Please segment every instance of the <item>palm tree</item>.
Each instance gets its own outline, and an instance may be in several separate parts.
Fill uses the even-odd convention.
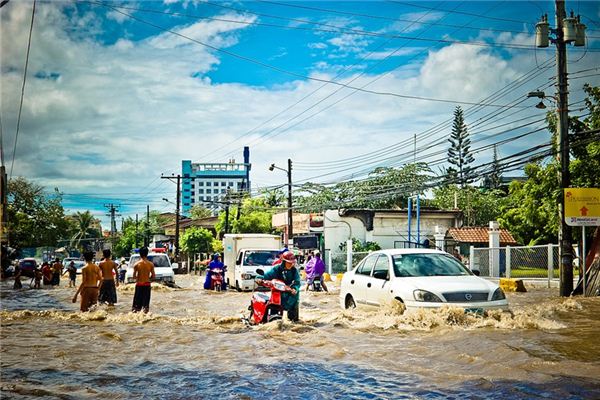
[[[93,228],[93,226],[95,219],[89,210],[84,212],[77,212],[73,217],[75,224],[75,232],[71,239],[71,247],[80,248],[81,242],[83,239],[94,238],[99,237],[99,233],[97,229]]]

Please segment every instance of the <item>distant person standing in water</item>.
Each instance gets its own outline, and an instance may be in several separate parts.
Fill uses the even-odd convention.
[[[132,308],[132,312],[138,312],[143,310],[146,314],[149,310],[149,308],[151,293],[151,282],[155,277],[154,264],[147,259],[148,253],[148,247],[142,247],[139,252],[141,259],[134,265],[133,278],[136,283]]]
[[[99,296],[99,303],[108,303],[109,306],[113,306],[117,301],[117,297],[116,288],[119,284],[118,279],[118,266],[111,258],[111,252],[109,249],[102,250],[104,259],[100,262],[99,267],[102,271],[103,279],[100,289]]]
[[[57,257],[54,262],[52,266],[53,275],[52,278],[52,286],[59,286],[60,284],[60,276],[62,275],[64,266],[63,265],[60,261],[61,260]]]
[[[14,273],[14,282],[13,289],[17,290],[22,288],[21,275],[21,268],[18,264],[15,266]]]
[[[69,273],[69,287],[76,287],[76,277],[77,269],[75,265],[74,261],[71,261],[67,267],[65,271]]]
[[[103,279],[101,270],[97,265],[93,263],[94,253],[90,251],[84,253],[84,257],[86,264],[82,271],[82,281],[75,295],[72,300],[75,303],[79,294],[81,294],[81,302],[80,309],[82,312],[89,311],[91,306],[97,303],[98,299],[98,288]]]

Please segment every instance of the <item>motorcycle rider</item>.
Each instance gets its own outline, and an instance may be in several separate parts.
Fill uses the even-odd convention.
[[[291,287],[291,291],[282,293],[281,301],[283,307],[287,312],[288,319],[293,322],[297,322],[299,319],[299,303],[300,281],[300,275],[295,265],[296,260],[294,254],[290,251],[285,251],[281,257],[281,263],[275,266],[264,274],[261,279],[256,280],[257,284],[261,285],[263,280],[267,280],[278,279],[284,282],[286,285]]]
[[[206,272],[206,276],[204,284],[204,289],[211,290],[211,285],[212,269],[221,269],[224,276],[225,270],[223,262],[221,262],[219,252],[212,255],[212,259],[207,268]],[[226,284],[223,278],[222,290],[226,290]]]
[[[320,251],[315,251],[313,257],[309,260],[305,266],[305,270],[307,282],[305,290],[308,291],[309,287],[313,283],[315,279],[319,279],[322,287],[325,292],[329,292],[324,282],[323,274],[325,273],[325,265],[323,261],[320,257]]]
[[[289,251],[287,247],[283,247],[278,253],[278,258],[273,261],[272,266],[274,266],[278,265],[282,263],[282,255],[287,252]]]

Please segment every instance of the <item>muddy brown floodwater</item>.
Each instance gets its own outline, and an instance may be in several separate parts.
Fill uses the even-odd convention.
[[[132,285],[118,288],[119,302],[112,310],[104,305],[89,313],[79,313],[78,305],[70,303],[74,290],[64,287],[52,289],[13,291],[11,281],[0,283],[1,352],[0,397],[14,399],[44,397],[49,399],[142,398],[180,399],[193,398],[301,398],[320,399],[361,398],[550,399],[600,399],[600,298],[558,298],[556,289],[530,288],[530,292],[507,295],[513,313],[493,313],[487,316],[465,315],[461,310],[447,309],[400,315],[394,307],[373,311],[341,311],[336,293],[301,293],[301,324],[285,322],[247,328],[240,322],[240,313],[246,312],[251,293],[211,293],[201,289],[201,276],[177,276],[178,289],[156,286],[152,288],[151,314],[130,314],[133,292]]]

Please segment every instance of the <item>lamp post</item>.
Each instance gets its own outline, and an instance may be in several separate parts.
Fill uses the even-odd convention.
[[[288,216],[288,222],[287,235],[286,248],[289,243],[290,239],[292,239],[293,235],[293,223],[292,200],[292,163],[291,159],[288,159],[288,168],[287,170],[283,168],[277,167],[274,163],[270,165],[269,170],[272,171],[275,169],[278,169],[287,173],[288,181],[288,212],[287,210]]]

